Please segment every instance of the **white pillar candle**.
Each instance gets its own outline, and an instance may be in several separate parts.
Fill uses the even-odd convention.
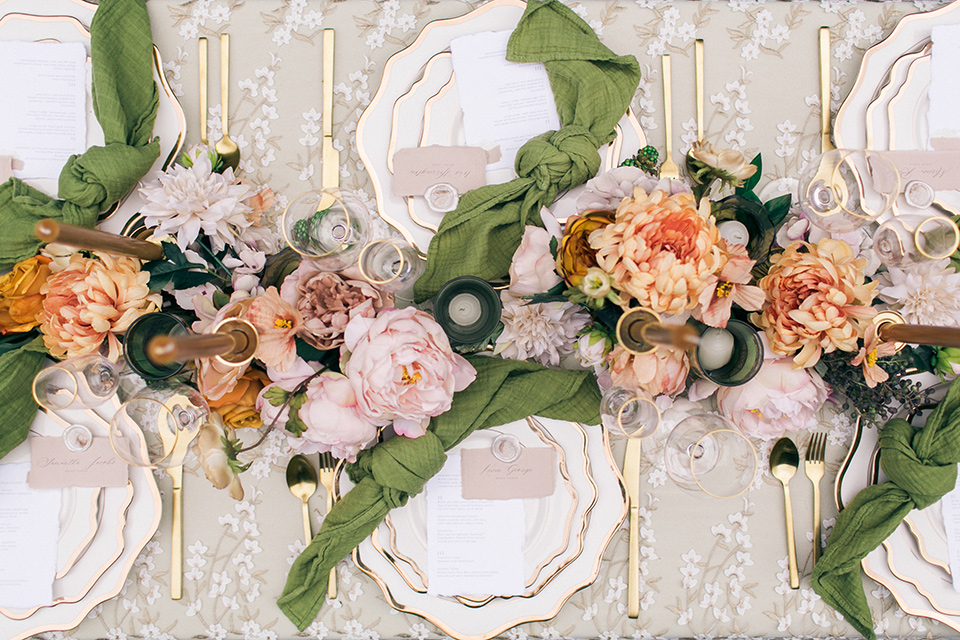
[[[721,368],[730,362],[732,357],[735,343],[733,334],[724,329],[710,328],[703,333],[697,351],[697,355],[700,366],[703,370],[713,370]]]
[[[721,238],[725,239],[730,245],[746,245],[749,241],[750,237],[747,227],[737,220],[728,220],[718,224],[717,227]]]
[[[478,297],[471,293],[465,292],[453,297],[448,306],[448,314],[451,320],[458,325],[465,326],[469,326],[475,323],[481,318],[482,312],[482,304]]]

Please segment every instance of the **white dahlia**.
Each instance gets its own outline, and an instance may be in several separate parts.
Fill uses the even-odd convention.
[[[530,359],[545,365],[559,365],[561,355],[572,353],[578,333],[590,322],[590,317],[576,305],[566,302],[526,304],[525,300],[515,297],[505,291],[500,294],[503,305],[502,317],[504,330],[497,339],[495,352],[508,359],[524,360]]]
[[[938,261],[930,261],[904,268],[892,267],[885,273],[876,274],[880,284],[877,290],[879,297],[901,313],[907,323],[943,326],[960,326],[960,274],[950,267],[948,258]]]
[[[146,227],[155,228],[158,234],[170,233],[176,235],[178,245],[183,249],[196,240],[201,230],[210,237],[216,251],[234,242],[234,238],[252,224],[246,214],[252,210],[244,201],[252,190],[248,184],[238,184],[232,169],[228,168],[221,174],[213,172],[211,160],[206,147],[196,146],[186,154],[192,166],[174,165],[165,172],[157,173],[152,181],[142,185],[139,191],[146,203],[141,210]]]

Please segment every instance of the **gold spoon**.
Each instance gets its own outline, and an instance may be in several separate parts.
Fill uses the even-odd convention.
[[[221,41],[221,109],[222,137],[215,143],[215,149],[226,166],[236,170],[240,160],[240,152],[238,146],[229,136],[228,120],[229,102],[228,98],[229,80],[229,49],[230,45],[229,34],[220,35]]]
[[[312,535],[308,503],[309,499],[316,491],[318,487],[318,474],[307,458],[302,455],[295,455],[290,459],[286,471],[286,481],[291,493],[302,501],[302,510],[305,542],[308,546],[312,539]]]
[[[796,445],[790,438],[784,437],[776,442],[770,454],[770,464],[771,474],[782,483],[784,494],[790,585],[791,589],[799,589],[799,579],[793,521],[792,507],[788,484],[790,480],[797,472],[799,465],[799,454]]]

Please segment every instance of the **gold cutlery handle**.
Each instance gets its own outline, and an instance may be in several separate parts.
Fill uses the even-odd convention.
[[[701,38],[695,41],[695,78],[697,133],[697,140],[701,141],[704,137],[704,42]]]
[[[835,148],[831,141],[830,106],[831,102],[830,95],[830,73],[831,69],[830,58],[830,27],[821,27],[819,33],[820,82],[821,116],[821,154]]]
[[[230,35],[225,33],[220,35],[221,49],[221,115],[222,137],[227,138],[229,134],[228,127],[229,97],[229,67]]]
[[[171,599],[178,600],[182,598],[182,574],[183,552],[182,509],[182,488],[175,487],[172,491],[172,529],[171,552],[171,576],[170,580],[171,590]]]
[[[799,578],[793,520],[792,506],[789,489],[786,483],[783,484],[788,554],[790,589],[799,589]]]
[[[323,123],[323,137],[332,137],[333,112],[333,87],[334,65],[335,35],[334,29],[324,29],[323,35],[322,99],[323,111],[322,115]]]
[[[307,500],[302,500],[302,513],[304,532],[304,537],[305,545],[309,545],[312,539],[311,524],[309,510],[309,505]]]
[[[664,117],[665,139],[665,163],[671,162],[673,157],[672,146],[672,91],[671,68],[671,59],[669,54],[661,55],[662,63],[662,68],[664,99]]]
[[[199,89],[200,111],[200,139],[203,144],[208,144],[207,134],[208,74],[208,42],[206,37],[199,37]]]
[[[639,581],[639,507],[631,504],[629,517],[628,556],[628,617],[634,619],[638,618],[640,606]]]
[[[327,597],[332,600],[338,597],[337,577],[336,570],[337,572],[336,565],[329,572],[328,580]],[[328,516],[333,507],[333,498],[331,489],[327,489],[326,494],[326,513]]]
[[[822,554],[821,527],[821,500],[819,483],[814,483],[814,500],[813,547],[813,566],[815,567]]]

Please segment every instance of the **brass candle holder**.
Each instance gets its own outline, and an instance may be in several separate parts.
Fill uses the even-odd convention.
[[[215,326],[212,333],[174,336],[169,335],[153,337],[147,345],[147,357],[158,366],[198,359],[213,358],[228,366],[241,367],[251,362],[259,346],[259,335],[255,327],[248,321],[237,318],[226,318]]]
[[[659,315],[650,309],[640,308],[635,308],[627,311],[621,316],[617,323],[616,332],[617,341],[625,350],[635,355],[652,352],[660,346],[674,346],[683,349],[695,348],[700,340],[696,329],[687,325],[669,325],[662,323]]]
[[[58,243],[77,248],[129,256],[145,261],[164,260],[164,251],[161,244],[64,223],[48,218],[38,221],[35,227],[35,236],[44,243]]]
[[[892,342],[900,349],[906,344],[919,344],[931,346],[960,348],[960,328],[925,325],[919,325],[907,324],[899,313],[890,310],[880,312],[874,317],[873,321],[877,329],[878,338],[884,342]]]

